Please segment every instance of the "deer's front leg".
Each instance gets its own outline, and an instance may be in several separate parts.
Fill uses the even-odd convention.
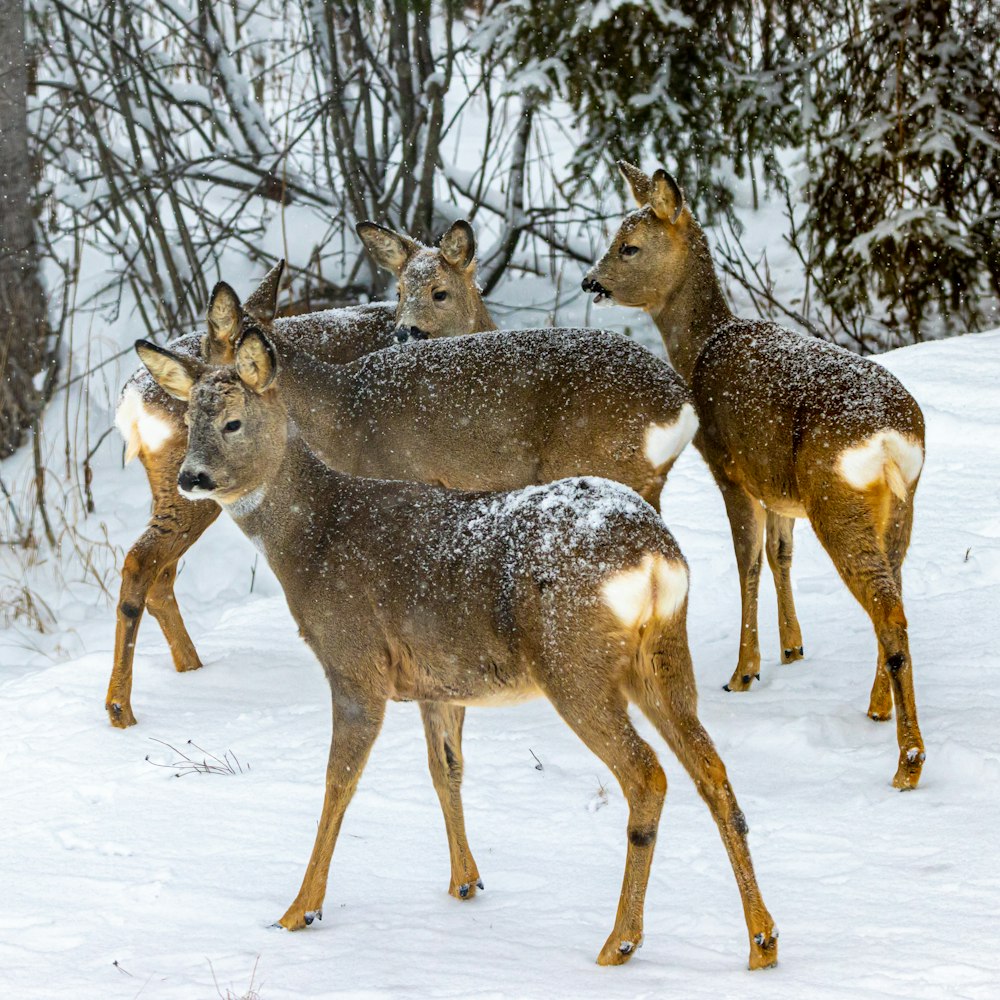
[[[344,815],[381,726],[385,710],[385,700],[339,689],[333,694],[333,731],[327,772],[324,804],[313,850],[298,895],[279,922],[280,926],[290,930],[298,930],[321,918],[329,868],[333,851]]]
[[[731,691],[746,691],[760,675],[760,653],[758,635],[758,595],[762,558],[764,529],[766,514],[761,502],[750,496],[742,487],[717,474],[716,479],[722,492],[731,526],[741,586],[742,616],[738,664],[725,689]]]
[[[448,841],[451,864],[450,894],[459,899],[471,899],[483,884],[466,837],[461,796],[461,785],[463,773],[462,732],[465,710],[463,706],[424,702],[420,706],[427,744],[429,769],[442,808]]]

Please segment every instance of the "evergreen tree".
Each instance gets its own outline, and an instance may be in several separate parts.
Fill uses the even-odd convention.
[[[842,48],[831,47],[816,81],[817,115],[809,164],[812,177],[808,222],[826,295],[843,311],[883,312],[891,343],[920,341],[936,323],[950,332],[973,327],[987,282],[998,287],[997,215],[1000,180],[1000,102],[996,85],[995,0],[870,0],[866,5],[848,4],[850,16],[835,23],[830,5],[831,26],[848,33]]]
[[[679,181],[709,214],[730,202],[729,169],[742,176],[759,156],[770,173],[776,170],[772,150],[795,139],[794,117],[788,113],[794,77],[777,57],[775,25],[787,0],[673,0],[583,0],[569,8],[560,0],[500,0],[485,20],[480,34],[494,54],[508,58],[513,84],[557,95],[569,103],[585,136],[571,164],[576,178],[590,176],[596,159],[647,158],[670,164]]]

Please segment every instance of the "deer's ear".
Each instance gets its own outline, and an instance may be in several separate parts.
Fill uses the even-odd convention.
[[[651,180],[643,171],[624,160],[618,160],[617,164],[619,171],[629,186],[633,196],[638,205],[642,206],[648,203],[653,185]]]
[[[658,218],[671,224],[676,224],[685,206],[685,198],[682,190],[674,178],[664,168],[659,168],[654,174],[651,180],[652,185],[649,198],[649,204]]]
[[[234,290],[224,282],[218,282],[213,290],[210,299],[207,315],[209,346],[210,350],[205,352],[207,360],[227,360],[234,346],[239,332],[242,313],[240,301]],[[216,359],[216,354],[222,355]],[[217,349],[212,353],[211,348]]]
[[[277,300],[280,288],[280,284],[286,261],[282,259],[270,270],[256,290],[251,294],[243,305],[243,311],[262,324],[269,325],[274,319],[277,309]]]
[[[137,340],[134,346],[141,360],[159,386],[171,396],[182,401],[188,401],[193,386],[206,369],[206,365],[194,358],[177,354],[144,340]]]
[[[257,393],[262,393],[272,385],[277,373],[277,362],[274,347],[262,334],[255,330],[249,330],[237,345],[235,363],[237,372],[242,382]]]
[[[416,250],[418,244],[410,238],[367,220],[356,225],[356,230],[367,250],[378,265],[398,276],[411,253]]]
[[[475,266],[476,244],[474,231],[469,223],[464,220],[458,220],[439,238],[438,245],[442,255],[449,264],[463,270],[467,270]]]

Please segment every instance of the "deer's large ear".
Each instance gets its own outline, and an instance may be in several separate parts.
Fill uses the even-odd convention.
[[[242,382],[257,393],[262,393],[272,385],[277,373],[277,362],[274,348],[267,338],[255,330],[250,330],[241,339],[236,350],[235,364],[238,375]]]
[[[624,160],[618,160],[617,164],[619,171],[628,184],[635,200],[640,207],[648,203],[653,185],[651,179],[638,168]]]
[[[356,225],[356,231],[370,254],[378,265],[398,276],[402,270],[408,258],[417,249],[417,243],[410,238],[367,220]]]
[[[438,245],[442,255],[449,264],[466,271],[475,265],[476,243],[474,231],[469,223],[464,220],[458,220],[439,238]]]
[[[685,198],[682,190],[674,178],[664,168],[659,168],[654,174],[651,180],[652,187],[649,198],[649,204],[658,218],[671,224],[676,224],[685,206]]]
[[[282,259],[270,270],[256,290],[251,294],[243,305],[243,310],[259,322],[268,325],[273,321],[277,310],[277,300],[280,288],[281,279],[286,262]]]
[[[229,356],[229,352],[233,349],[239,332],[242,309],[239,298],[231,287],[224,282],[218,282],[214,288],[211,295],[207,314],[208,336],[213,346],[222,352],[223,357]],[[213,355],[206,351],[206,359],[212,359]]]
[[[171,396],[182,401],[187,401],[193,386],[208,367],[195,358],[180,355],[165,349],[145,340],[137,340],[134,346],[141,360],[157,383]]]

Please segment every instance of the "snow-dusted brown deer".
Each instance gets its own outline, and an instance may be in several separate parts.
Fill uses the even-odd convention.
[[[453,224],[440,239],[436,247],[428,247],[407,236],[371,222],[358,223],[356,231],[374,260],[396,277],[399,298],[397,312],[397,338],[402,342],[463,333],[476,333],[496,329],[476,282],[476,239],[470,223],[462,220]]]
[[[288,375],[284,392],[309,444],[331,466],[354,474],[423,481],[470,489],[511,489],[581,473],[606,476],[632,486],[656,504],[670,467],[693,435],[697,423],[689,391],[671,368],[637,345],[609,333],[576,330],[494,331],[466,337],[432,339],[370,354],[350,364],[326,364],[296,330],[262,320],[259,310],[243,306],[228,284],[217,285],[208,310],[210,329],[227,330],[228,341],[253,329],[266,339]],[[126,559],[118,623],[119,642],[105,706],[113,725],[124,727],[136,721],[130,703],[133,646],[145,588],[150,609],[164,627],[180,670],[200,665],[172,598],[173,569],[179,557],[218,513],[177,495],[178,472],[186,440],[183,404],[171,399],[173,421],[158,450],[139,443],[145,466],[156,471],[154,517],[142,540],[157,548]],[[151,392],[137,393],[138,407],[129,427],[140,442],[148,442],[150,413]],[[150,590],[159,566],[168,566]]]
[[[895,702],[899,759],[893,783],[898,789],[916,788],[926,754],[918,724],[900,571],[910,539],[914,496],[924,460],[924,420],[918,404],[886,368],[826,343],[793,333],[772,323],[735,318],[724,298],[704,234],[675,180],[661,168],[650,177],[625,161],[618,164],[640,207],[625,218],[605,255],[583,280],[584,290],[648,312],[660,331],[672,364],[693,390],[700,426],[695,442],[723,494],[733,534],[742,592],[742,626],[738,664],[726,690],[745,691],[759,675],[760,657],[757,628],[757,600],[765,526],[767,555],[777,586],[782,657],[788,663],[804,654],[790,587],[793,519],[807,517],[848,587],[870,616],[878,642],[878,661],[867,714],[874,720],[889,720]]]
[[[466,838],[460,795],[462,764],[459,718],[466,705],[504,703],[544,694],[590,749],[613,771],[630,806],[626,868],[615,925],[597,959],[603,965],[626,963],[642,942],[644,898],[667,782],[654,752],[633,728],[626,709],[631,700],[649,717],[689,773],[717,823],[741,893],[750,943],[750,968],[772,965],[777,959],[777,933],[758,889],[746,841],[747,826],[712,741],[697,719],[695,684],[686,635],[688,573],[680,551],[655,510],[627,487],[601,479],[575,478],[509,492],[462,492],[428,484],[355,478],[321,464],[290,417],[284,386],[295,381],[276,361],[270,342],[251,328],[238,344],[235,366],[217,367],[139,341],[139,355],[165,391],[188,403],[189,443],[179,479],[191,497],[218,502],[262,549],[284,590],[293,618],[326,672],[332,694],[333,723],[324,802],[315,844],[299,893],[279,923],[294,931],[321,917],[331,856],[347,808],[391,700],[418,700],[427,728],[431,773],[443,809],[452,863],[450,891],[461,900],[472,896],[481,879]]]

